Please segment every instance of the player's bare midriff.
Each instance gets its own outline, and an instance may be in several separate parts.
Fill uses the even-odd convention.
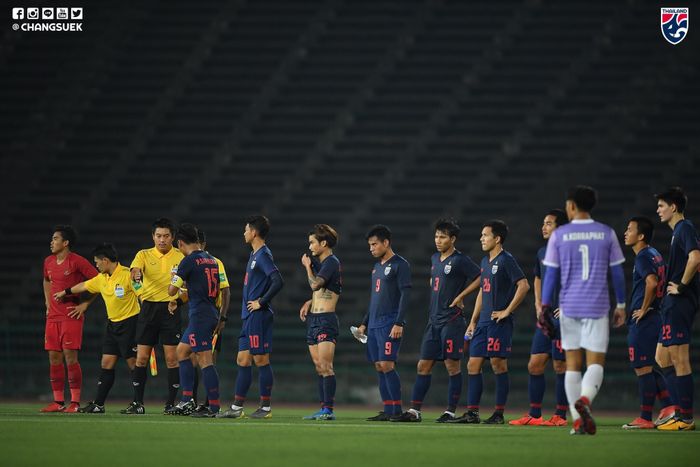
[[[310,312],[314,314],[321,313],[335,312],[336,307],[339,297],[339,295],[325,288],[322,288],[312,293],[312,302]]]

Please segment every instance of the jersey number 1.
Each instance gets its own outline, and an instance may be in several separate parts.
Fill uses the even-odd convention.
[[[582,265],[582,275],[581,279],[584,281],[588,281],[590,272],[589,257],[589,250],[588,245],[583,244],[579,246],[579,252],[581,253]]]

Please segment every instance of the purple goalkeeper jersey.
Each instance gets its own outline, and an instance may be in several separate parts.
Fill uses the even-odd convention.
[[[561,312],[566,316],[572,318],[602,318],[609,313],[611,306],[608,289],[608,267],[624,263],[624,258],[617,236],[611,227],[590,219],[575,220],[554,230],[549,238],[543,265],[560,269],[561,288],[559,298]]]

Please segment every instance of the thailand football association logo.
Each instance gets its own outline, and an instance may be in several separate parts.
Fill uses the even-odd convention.
[[[390,274],[391,270],[391,265],[388,265],[384,270],[384,275],[387,276]]]
[[[444,268],[444,272],[445,274],[449,274],[452,268],[451,263],[448,263]]]
[[[661,8],[660,13],[661,29],[664,39],[672,45],[676,45],[682,41],[687,35],[689,28],[689,8]]]
[[[491,271],[492,275],[495,275],[498,271],[499,268],[498,263],[495,263],[492,267]]]

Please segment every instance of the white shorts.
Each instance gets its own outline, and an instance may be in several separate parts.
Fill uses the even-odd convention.
[[[563,310],[560,316],[560,323],[561,343],[563,350],[574,350],[582,348],[591,351],[601,353],[606,353],[609,341],[609,318],[607,315],[601,318],[567,318]]]

